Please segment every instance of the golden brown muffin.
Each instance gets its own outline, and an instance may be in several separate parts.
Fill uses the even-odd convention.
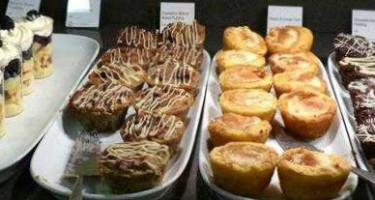
[[[325,94],[311,90],[303,89],[305,90],[299,90],[289,93],[285,93],[281,95],[278,101],[278,105],[285,125],[289,133],[301,139],[315,139],[320,137],[325,134],[329,127],[335,115],[336,111],[336,105],[334,100],[330,97]]]
[[[314,74],[317,74],[319,67],[320,62],[319,60],[313,53],[309,52],[302,52],[298,53],[294,53],[292,54],[286,53],[279,53],[271,55],[268,60],[273,74],[275,74],[290,71],[307,71]]]
[[[313,43],[313,36],[312,32],[308,29],[304,27],[300,26],[285,26],[283,27],[273,27],[269,32],[266,37],[266,42],[268,49],[271,54],[278,53],[294,53],[299,52],[310,51]]]
[[[225,29],[223,37],[223,49],[228,50],[232,49],[239,50],[249,51],[263,56],[267,53],[267,47],[265,42],[262,36],[257,33],[252,31],[249,27],[245,26],[239,27],[229,27]]]
[[[294,91],[298,89],[304,88],[317,91],[324,93],[325,93],[326,89],[326,82],[320,78],[315,75],[308,72],[298,71],[293,71],[291,72],[287,72],[276,74],[274,77],[274,87],[275,91],[278,96],[284,93],[286,93]]]
[[[272,85],[272,76],[270,73],[266,73],[263,68],[249,67],[237,67],[231,68],[226,70],[219,75],[219,80],[222,90],[243,89],[262,89],[266,91],[269,91]]]
[[[275,150],[263,144],[248,142],[232,142],[223,146],[214,148],[210,153],[210,160],[215,184],[231,193],[244,196],[252,196],[260,194],[269,184],[278,160],[278,156]]]
[[[296,148],[284,152],[277,165],[277,169],[281,187],[284,194],[288,199],[299,200],[316,200],[331,199],[337,196],[338,193],[346,181],[351,169],[351,167],[343,157],[336,155],[329,155],[321,152],[311,151],[301,148]]]
[[[251,142],[264,143],[268,138],[270,132],[272,128],[269,122],[261,119],[257,117],[248,117],[231,113],[226,113],[219,117],[212,120],[209,125],[208,129],[210,133],[210,139],[213,146],[220,146],[230,142],[238,141]]]
[[[242,115],[249,116],[256,116],[264,120],[271,121],[275,114],[277,106],[277,101],[276,97],[269,93],[263,90],[259,89],[238,89],[234,90],[231,90],[223,92],[220,97],[220,103],[223,113],[227,113],[230,112]]]
[[[249,52],[241,50],[228,50],[226,51],[220,51],[217,55],[216,59],[217,65],[220,71],[223,71],[230,68],[237,67],[259,67],[263,68],[265,66],[266,62],[264,57],[251,52]]]

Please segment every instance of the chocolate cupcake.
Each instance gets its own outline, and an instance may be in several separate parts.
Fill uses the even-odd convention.
[[[99,132],[112,132],[116,130],[120,127],[126,113],[127,109],[134,101],[134,95],[133,91],[129,88],[117,83],[108,82],[103,84],[97,85],[88,84],[76,91],[70,100],[70,105],[78,116],[86,128],[90,130],[93,129],[97,130]]]
[[[111,185],[112,192],[117,193],[130,193],[145,190],[156,186],[160,181],[166,169],[170,156],[169,150],[168,146],[149,141],[142,141],[138,142],[128,142],[109,145],[101,154],[98,159],[98,168],[99,174]]]
[[[22,93],[21,66],[22,64],[20,52],[16,47],[11,44],[4,41],[0,46],[0,59],[2,62],[0,63],[1,67],[4,71],[4,87],[5,101],[5,116],[10,117],[14,116],[22,112],[23,108]]]
[[[22,74],[22,94],[25,95],[29,94],[33,91],[34,87],[34,60],[32,51],[31,46],[32,48],[33,39],[34,35],[33,32],[22,23],[15,23],[10,17],[6,16],[1,22],[0,29],[1,27],[0,34],[1,38],[6,42],[7,42],[18,48],[19,51],[22,52],[22,70],[21,68]]]
[[[42,15],[34,10],[32,10],[27,13],[27,15],[20,23],[25,24],[23,25],[32,30],[34,34],[32,50],[34,56],[35,78],[40,79],[47,77],[51,75],[53,71],[52,54],[52,43],[53,23],[53,19],[49,17]]]
[[[362,58],[371,56],[375,55],[375,46],[372,42],[361,36],[352,35],[343,33],[339,33],[334,39],[333,45],[336,53],[336,60],[339,61],[343,58],[346,57]]]

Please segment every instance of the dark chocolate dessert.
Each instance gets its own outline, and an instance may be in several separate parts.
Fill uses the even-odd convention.
[[[339,61],[344,57],[348,57],[361,58],[370,56],[375,55],[375,47],[373,43],[369,41],[365,38],[361,36],[357,36],[343,33],[339,33],[335,38],[333,44],[336,54],[336,60]]]

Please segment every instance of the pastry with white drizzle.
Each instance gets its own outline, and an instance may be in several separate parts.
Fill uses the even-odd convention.
[[[134,94],[132,89],[117,83],[110,82],[105,84],[95,85],[89,84],[76,91],[70,100],[70,105],[78,115],[79,119],[80,119],[87,129],[95,129],[99,132],[112,132],[116,130],[120,127],[128,107],[134,102]]]
[[[164,115],[166,114],[159,115],[155,115],[143,113],[138,114],[134,114],[130,116],[125,120],[121,129],[121,135],[124,141],[124,142],[141,141],[145,140],[152,141],[169,146],[172,151],[175,152],[183,135],[185,128],[184,123],[177,117],[173,115]]]
[[[162,177],[165,171],[170,158],[170,155],[168,146],[149,141],[141,141],[139,142],[129,142],[113,144],[109,146],[99,155],[98,162],[98,170],[100,175],[110,184],[112,192],[117,193],[130,193],[145,190],[153,187],[160,183]]]
[[[90,74],[88,77],[91,83],[98,85],[108,82],[115,82],[135,90],[141,89],[143,85],[145,77],[145,73],[141,67],[141,66],[134,64],[123,64],[109,63],[111,64],[106,64],[99,66],[94,70]]]
[[[180,46],[168,45],[163,45],[155,51],[155,53],[152,59],[152,63],[155,64],[161,64],[170,59],[177,60],[187,64],[193,67],[194,69],[199,70],[201,66],[203,59],[203,49],[194,49]]]
[[[132,47],[150,49],[154,49],[163,44],[167,43],[167,36],[157,31],[151,32],[153,31],[148,31],[144,29],[140,28],[136,26],[130,26],[132,27],[127,27],[119,31],[117,38],[117,45],[121,47]]]
[[[166,114],[175,115],[183,119],[189,110],[190,106],[193,104],[194,100],[192,95],[186,91],[182,89],[169,86],[164,86],[162,87],[156,86],[149,88],[147,88],[138,93],[137,97],[135,99],[136,104],[132,104],[138,112],[141,112],[157,114]]]
[[[339,70],[340,76],[344,86],[347,87],[350,82],[361,79],[362,78],[371,77],[375,77],[375,56],[371,56],[369,57],[361,58],[349,57],[345,57],[340,61],[339,62]]]
[[[149,85],[153,86],[157,85],[158,86],[168,85],[169,86],[181,88],[191,92],[195,91],[197,89],[200,79],[200,74],[192,67],[184,63],[173,60],[169,60],[162,64],[151,67],[149,69],[147,72],[147,76],[146,80]]]
[[[339,61],[345,57],[349,57],[362,58],[366,57],[373,56],[375,55],[375,45],[364,37],[342,33],[339,33],[334,39],[333,45],[336,55],[336,60]]]
[[[170,38],[173,44],[179,46],[194,48],[203,48],[203,47],[205,40],[205,27],[197,22],[195,19],[192,24],[187,24],[180,22],[176,22],[168,24],[163,30],[162,32],[164,37],[169,38]]]

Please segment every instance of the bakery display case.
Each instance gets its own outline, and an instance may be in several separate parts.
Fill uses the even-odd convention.
[[[371,32],[371,13],[375,8],[374,2],[368,1],[323,2],[277,1],[209,0],[184,2],[180,1],[86,0],[79,6],[69,0],[61,0],[21,3],[16,0],[0,1],[0,151],[5,153],[0,159],[0,200],[13,200],[96,199],[235,200],[269,199],[274,200],[373,199],[375,194],[375,138],[374,92],[375,82],[375,46],[369,33],[358,28],[358,23],[366,23]],[[359,20],[357,10],[365,10],[369,13],[367,22]]]

